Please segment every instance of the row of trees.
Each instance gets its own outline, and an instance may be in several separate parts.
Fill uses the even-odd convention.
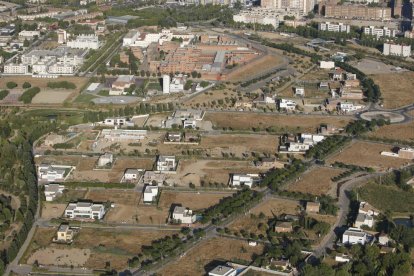
[[[375,128],[390,124],[389,120],[379,119],[373,119],[370,121],[363,120],[359,120],[351,121],[346,127],[346,133],[357,136],[365,133],[371,131],[375,130]]]
[[[31,103],[32,99],[40,92],[40,88],[38,87],[32,87],[23,92],[23,93],[18,99],[24,103],[26,104]]]
[[[343,146],[351,140],[351,138],[347,136],[335,135],[334,136],[330,136],[326,138],[322,141],[313,146],[307,151],[305,155],[307,158],[322,159],[326,157],[328,155],[343,147]]]
[[[298,177],[308,168],[308,164],[303,162],[298,159],[293,159],[290,164],[282,168],[278,168],[273,170],[266,174],[266,176],[263,180],[260,185],[261,187],[267,186],[274,191],[278,191],[281,185]]]
[[[57,89],[76,89],[76,85],[74,83],[67,81],[58,81],[56,82],[48,82],[47,85],[48,88]]]

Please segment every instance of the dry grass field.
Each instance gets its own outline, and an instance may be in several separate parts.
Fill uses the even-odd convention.
[[[60,256],[62,261],[70,257],[72,262],[82,260],[84,266],[90,269],[104,269],[107,261],[110,261],[112,268],[119,270],[125,268],[129,259],[140,253],[143,245],[150,245],[152,241],[178,232],[172,231],[158,231],[136,230],[100,229],[82,228],[75,238],[71,246],[51,244],[51,241],[56,232],[56,228],[38,228],[27,252],[21,263],[31,263],[41,255],[46,261],[56,259]],[[71,250],[78,254],[72,254]]]
[[[366,166],[375,168],[377,170],[387,170],[390,168],[397,168],[409,162],[409,161],[405,159],[401,159],[393,157],[383,156],[380,153],[383,151],[392,151],[392,146],[381,144],[365,142],[358,141],[358,142],[353,143],[339,153],[332,157],[327,160],[327,163],[333,163],[336,161],[342,162],[348,164],[352,164],[360,166]]]
[[[411,123],[401,124],[396,124],[386,125],[377,129],[373,132],[369,134],[369,136],[381,138],[400,140],[404,140],[413,141],[414,139],[414,122],[409,122]]]
[[[186,255],[175,262],[168,264],[160,273],[160,275],[170,276],[171,275],[189,276],[198,275],[204,275],[218,264],[217,262],[224,262],[235,258],[244,260],[251,261],[253,254],[261,254],[263,250],[263,246],[259,245],[255,247],[248,246],[247,242],[223,238],[215,238],[204,241],[186,253]]]
[[[376,84],[380,86],[382,96],[384,99],[384,107],[390,109],[399,107],[407,105],[414,103],[413,91],[414,81],[414,72],[401,72],[403,73],[385,74],[379,74],[371,76]]]
[[[64,102],[73,92],[64,90],[55,90],[57,91],[47,89],[42,91],[35,96],[32,101],[33,104],[60,104]]]
[[[205,209],[218,203],[222,198],[231,196],[234,193],[230,192],[206,192],[202,193],[184,192],[162,191],[158,206],[164,209],[168,209],[174,204],[180,204],[185,207],[195,210]]]
[[[264,129],[270,127],[274,127],[283,132],[291,131],[298,132],[316,132],[316,128],[322,123],[334,125],[338,127],[343,127],[352,119],[339,118],[320,116],[313,116],[277,115],[255,114],[231,113],[214,113],[208,112],[205,117],[205,120],[210,120],[216,128],[230,128],[244,130],[250,130],[253,128],[259,128]]]
[[[226,76],[226,80],[235,82],[240,81],[244,81],[250,79],[256,75],[263,74],[270,70],[282,62],[282,58],[280,56],[272,55],[266,55],[244,65],[240,65],[233,71]]]
[[[67,205],[66,203],[61,204],[45,202],[43,205],[41,212],[41,217],[44,219],[58,218],[62,216]]]
[[[335,183],[330,179],[339,174],[345,170],[330,168],[322,167],[320,168],[314,168],[302,175],[300,180],[296,182],[290,184],[287,188],[287,190],[313,194],[318,195],[326,194],[331,191],[335,189]]]

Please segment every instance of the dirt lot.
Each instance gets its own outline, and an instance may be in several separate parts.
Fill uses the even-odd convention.
[[[253,128],[257,128],[264,129],[268,127],[273,127],[282,132],[286,132],[290,131],[299,132],[303,131],[316,133],[316,129],[321,123],[331,124],[340,127],[345,126],[350,120],[350,119],[319,116],[314,116],[276,115],[232,113],[214,113],[208,112],[205,117],[205,120],[210,120],[216,128],[230,127],[234,129],[250,130]]]
[[[64,245],[51,244],[51,241],[56,232],[55,228],[49,228],[45,229],[39,228],[36,232],[29,249],[27,256],[32,263],[39,254],[46,254],[55,256],[63,250],[64,253],[69,250],[73,250],[81,257],[85,267],[92,269],[104,269],[106,261],[110,261],[112,268],[119,270],[126,267],[128,259],[140,253],[143,245],[150,245],[151,241],[170,235],[177,233],[173,231],[152,231],[136,230],[102,229],[99,230],[87,228],[82,228],[75,238],[73,243],[69,248]],[[78,258],[72,254],[70,256],[72,261]],[[84,254],[85,249],[89,251],[86,258]],[[56,253],[50,254],[52,250]]]
[[[145,124],[145,126],[161,127],[162,125],[162,121],[166,119],[169,116],[173,114],[171,113],[163,113],[161,114],[154,114],[150,115],[150,116]]]
[[[195,210],[205,209],[218,203],[222,198],[231,196],[234,193],[230,192],[204,192],[196,193],[188,192],[182,192],[162,191],[158,206],[164,209],[168,209],[174,204],[182,204],[182,206]]]
[[[397,168],[405,164],[409,163],[409,161],[405,159],[393,158],[395,157],[382,156],[380,153],[383,151],[392,151],[392,146],[380,144],[365,142],[358,141],[358,142],[353,143],[343,150],[338,154],[328,159],[326,163],[333,163],[336,161],[342,162],[348,164],[353,164],[355,165],[372,167],[380,171],[389,169],[390,168]]]
[[[260,204],[254,208],[246,215],[235,220],[235,221],[227,227],[233,231],[239,231],[243,229],[257,234],[265,234],[265,231],[258,229],[258,224],[261,223],[267,224],[267,220],[283,214],[297,214],[299,209],[299,202],[294,200],[282,199],[270,199]],[[262,212],[265,214],[266,218],[264,219],[259,219],[257,216]],[[256,215],[252,218],[251,214]]]
[[[246,243],[248,242],[222,238],[214,238],[209,240],[204,241],[188,252],[187,252],[185,256],[178,260],[166,266],[160,273],[160,275],[180,275],[184,276],[193,275],[204,275],[218,264],[217,261],[227,261],[235,258],[244,260],[251,261],[253,254],[261,254],[263,249],[262,244],[252,248]]]
[[[272,55],[267,55],[241,66],[226,76],[226,80],[238,82],[236,81],[244,81],[253,77],[260,74],[263,74],[275,67],[281,63],[282,63],[282,59],[280,56]]]
[[[252,167],[249,161],[235,161],[213,160],[181,160],[178,165],[177,174],[167,176],[167,181],[171,184],[176,184],[182,186],[188,186],[190,182],[199,187],[201,179],[206,183],[215,183],[213,182],[227,184],[229,180],[229,174],[234,173],[254,173],[265,172],[253,167]]]
[[[384,107],[390,109],[408,105],[414,103],[413,91],[414,81],[414,72],[401,72],[403,73],[385,74],[380,74],[371,76],[376,84],[380,86],[382,96],[384,99]]]
[[[52,247],[50,248],[46,248],[37,250],[32,256],[30,256],[27,262],[29,264],[33,264],[36,260],[39,264],[46,265],[56,265],[69,267],[72,265],[75,267],[79,267],[83,266],[90,257],[91,251],[87,249],[69,248],[61,249]]]
[[[369,134],[369,136],[377,137],[382,138],[400,140],[404,140],[413,141],[414,139],[414,122],[409,122],[411,123],[403,124],[397,124],[387,125],[379,128],[372,133]]]
[[[336,194],[336,187],[335,183],[330,179],[339,174],[345,170],[330,168],[323,167],[321,168],[314,168],[302,175],[300,180],[296,182],[290,184],[287,188],[287,190],[294,191],[298,191],[304,193],[308,193],[316,195],[320,195],[329,193],[330,194]]]
[[[45,202],[43,205],[41,216],[44,219],[48,219],[61,217],[64,213],[64,211],[66,208],[67,204],[64,203],[62,204],[53,203]]]
[[[58,104],[62,103],[74,92],[63,90],[43,90],[34,97],[32,101],[33,104]]]

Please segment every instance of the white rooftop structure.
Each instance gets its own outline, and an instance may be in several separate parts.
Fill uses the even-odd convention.
[[[65,187],[64,185],[56,184],[48,184],[44,185],[45,189],[44,192],[46,200],[47,201],[53,201],[54,199],[62,194]]]
[[[99,37],[95,35],[78,35],[75,40],[71,40],[67,42],[67,46],[71,48],[80,49],[93,49],[95,50],[99,48],[100,46]]]
[[[108,165],[109,164],[111,164],[112,166],[113,160],[113,154],[109,153],[104,153],[106,154],[101,155],[98,160],[98,166],[100,167],[104,167]]]
[[[154,202],[158,194],[159,190],[158,186],[149,186],[149,185],[145,187],[143,199],[144,203],[147,203]]]
[[[101,204],[97,204],[90,202],[78,202],[76,203],[69,203],[65,211],[64,216],[68,218],[77,219],[102,219],[105,214],[105,209],[103,205]]]
[[[162,172],[163,171],[175,171],[176,169],[176,160],[175,156],[158,156],[157,163],[157,170]]]
[[[178,221],[184,224],[191,224],[195,222],[196,220],[196,215],[193,214],[192,210],[186,208],[181,206],[176,206],[173,211],[172,218],[173,220]]]
[[[367,241],[369,237],[367,233],[362,230],[358,228],[350,228],[344,232],[342,238],[342,242],[345,244],[360,244],[364,245]]]
[[[237,272],[234,268],[228,266],[220,265],[216,267],[208,273],[208,276],[236,276]]]

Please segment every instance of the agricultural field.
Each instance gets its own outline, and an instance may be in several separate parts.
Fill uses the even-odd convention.
[[[256,173],[265,172],[253,167],[252,167],[250,162],[246,161],[237,161],[215,160],[181,160],[179,163],[176,174],[169,175],[166,181],[171,184],[175,184],[181,186],[187,186],[191,183],[197,186],[200,186],[203,180],[205,184],[214,183],[218,183],[227,186],[229,179],[229,175],[232,173]]]
[[[205,192],[201,193],[191,192],[182,192],[184,191],[179,192],[169,191],[163,190],[159,200],[158,207],[161,207],[163,209],[168,209],[174,204],[180,204],[185,207],[189,208],[193,210],[198,210],[205,209],[218,203],[222,198],[232,196],[233,192]]]
[[[383,156],[381,154],[382,151],[392,152],[393,146],[384,144],[365,142],[359,141],[351,144],[344,149],[339,153],[332,157],[327,160],[327,163],[331,164],[337,161],[345,163],[350,164],[367,167],[372,167],[378,171],[382,171],[387,170],[391,168],[398,168],[410,162],[406,159],[401,159],[393,157]]]
[[[143,245],[150,245],[151,241],[177,233],[174,231],[152,231],[140,230],[100,229],[82,228],[75,238],[73,244],[69,246],[56,244],[51,243],[53,237],[56,233],[57,228],[38,228],[21,262],[24,263],[33,264],[35,260],[38,260],[39,264],[50,265],[58,264],[64,266],[74,265],[76,267],[83,266],[89,269],[104,269],[107,261],[110,261],[111,267],[118,270],[124,269],[127,265],[127,260],[140,253]]]
[[[219,129],[224,128],[231,128],[237,130],[246,130],[259,129],[264,130],[271,127],[279,132],[308,132],[315,133],[317,128],[321,124],[330,124],[339,127],[344,127],[352,119],[344,118],[339,118],[320,116],[312,116],[282,115],[253,114],[233,113],[216,113],[208,112],[204,119],[212,122],[214,127]]]
[[[411,123],[401,124],[396,124],[386,125],[378,128],[373,132],[369,134],[370,137],[374,137],[384,139],[402,140],[409,141],[414,141],[414,122],[409,122]]]
[[[323,167],[319,168],[314,168],[300,176],[300,180],[292,183],[286,189],[290,191],[295,191],[305,193],[309,193],[315,195],[329,194],[334,195],[336,194],[336,184],[330,179],[336,176],[345,170],[339,169]]]
[[[51,90],[43,90],[34,97],[32,101],[33,104],[60,104],[64,102],[67,98],[73,94],[73,92],[62,90],[55,91]]]
[[[392,109],[408,105],[414,103],[413,91],[412,89],[414,85],[414,72],[401,72],[403,73],[383,74],[379,74],[371,76],[376,84],[380,86],[382,96],[384,100],[384,108]]]
[[[258,235],[261,234],[265,235],[266,232],[265,229],[259,229],[258,225],[261,223],[266,225],[268,220],[283,214],[287,214],[294,215],[298,213],[300,208],[299,206],[299,202],[295,200],[283,199],[277,199],[275,198],[264,201],[249,211],[249,214],[236,219],[236,220],[227,227],[231,230],[236,231],[244,230]],[[261,219],[257,216],[261,213],[265,214],[265,218]]]
[[[160,271],[160,275],[204,275],[219,264],[234,259],[241,259],[249,262],[252,261],[253,254],[261,254],[264,246],[260,245],[253,247],[248,246],[247,241],[242,241],[224,238],[213,238],[202,242],[198,245],[186,253],[185,256],[169,264]]]

